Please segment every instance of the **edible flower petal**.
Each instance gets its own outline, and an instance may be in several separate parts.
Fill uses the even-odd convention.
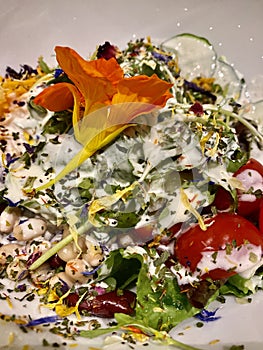
[[[106,41],[104,44],[99,46],[97,52],[97,58],[104,58],[108,60],[109,59],[113,57],[116,58],[116,56],[118,52],[119,51],[117,47],[111,44],[109,43],[111,42]]]
[[[27,92],[39,79],[44,73],[39,70],[34,70],[28,66],[25,66],[27,69],[25,77],[21,73],[17,73],[8,66],[7,73],[5,78],[0,76],[0,114],[2,115],[9,112],[10,106],[13,100],[18,98]],[[15,73],[9,75],[10,70]],[[22,73],[25,73],[24,68],[22,71]]]
[[[34,103],[38,104],[47,109],[51,110],[55,112],[68,109],[72,107],[73,107],[74,101],[72,93],[69,89],[68,87],[68,83],[58,83],[56,84],[51,86],[46,89],[45,89],[34,99]]]
[[[113,104],[127,102],[138,102],[147,103],[163,107],[168,99],[172,96],[171,95],[168,90],[171,84],[165,82],[158,78],[159,77],[155,74],[150,77],[142,75],[129,78],[123,78],[119,83],[117,87],[118,91],[113,97],[112,102]]]
[[[172,96],[168,91],[173,85],[159,79],[156,75],[150,77],[146,76],[137,76],[129,78],[124,78],[122,69],[115,58],[106,59],[102,58],[91,61],[84,60],[80,55],[70,48],[57,46],[55,49],[57,55],[57,59],[62,69],[73,83],[56,84],[48,88],[35,98],[34,102],[43,106],[47,106],[52,110],[58,110],[57,96],[62,96],[67,86],[70,93],[66,95],[66,101],[62,102],[63,108],[68,102],[68,97],[71,92],[74,99],[73,120],[74,133],[77,141],[83,145],[83,150],[78,153],[56,177],[47,183],[37,188],[36,190],[42,190],[47,188],[54,184],[80,165],[97,151],[112,141],[125,129],[130,126],[131,121],[137,116],[144,113],[148,113],[159,107],[163,107],[168,99]],[[54,93],[57,88],[60,91]]]
[[[133,191],[138,184],[138,182],[134,182],[134,183],[127,187],[122,190],[117,190],[116,193],[94,200],[92,202],[89,209],[89,220],[93,225],[98,227],[102,225],[96,220],[96,214],[100,211],[104,209],[108,209],[109,208],[120,199],[125,200],[125,197]]]
[[[22,326],[28,327],[32,327],[43,324],[52,323],[57,322],[59,320],[59,316],[55,315],[53,316],[49,316],[36,319],[30,321],[26,324]]]
[[[123,72],[117,61],[113,58],[106,60],[102,58],[100,59],[89,61],[84,60],[79,54],[72,49],[67,47],[60,47],[58,46],[55,48],[57,60],[60,66],[79,90],[84,97],[85,101],[85,109],[84,116],[96,109],[98,102],[100,108],[101,105],[110,104],[111,99],[116,91],[116,86],[123,76]]]
[[[215,321],[221,318],[220,316],[215,316],[216,312],[219,310],[217,309],[213,311],[209,311],[205,309],[204,309],[199,313],[194,316],[202,321],[206,322]]]

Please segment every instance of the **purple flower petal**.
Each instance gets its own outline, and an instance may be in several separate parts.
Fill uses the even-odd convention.
[[[116,55],[118,51],[117,47],[111,44],[109,43],[111,42],[106,41],[104,44],[99,46],[97,52],[97,58],[103,58],[107,60],[108,60],[111,58],[116,58]]]
[[[204,308],[201,312],[194,316],[197,318],[202,321],[207,322],[215,321],[221,318],[220,316],[215,316],[216,313],[218,309],[217,309],[213,311],[209,311],[205,309]]]
[[[3,199],[7,201],[9,207],[17,207],[21,201],[22,200],[16,201],[18,202],[13,202],[12,200],[7,197],[4,196]]]
[[[98,266],[92,270],[90,271],[85,271],[81,273],[85,276],[88,276],[93,274],[102,266],[100,265]]]
[[[58,68],[56,70],[55,68],[54,77],[54,78],[58,78],[60,75],[64,73],[64,71],[62,69]]]
[[[43,324],[49,323],[53,323],[59,320],[60,319],[59,316],[55,315],[54,316],[50,316],[44,317],[29,321],[26,325],[23,326],[30,327],[31,327]]]
[[[42,252],[40,251],[36,251],[34,252],[29,256],[26,266],[28,267],[34,263],[42,254]]]

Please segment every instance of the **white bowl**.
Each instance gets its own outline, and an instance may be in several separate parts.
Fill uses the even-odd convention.
[[[150,36],[153,40],[161,41],[180,33],[188,32],[205,37],[212,43],[219,55],[224,55],[245,78],[247,82],[258,81],[262,88],[262,81],[260,77],[263,71],[263,47],[262,43],[263,25],[262,17],[263,11],[263,1],[251,0],[131,0],[45,0],[0,0],[0,74],[4,74],[7,65],[19,70],[19,64],[27,64],[35,66],[40,55],[51,65],[55,64],[53,48],[57,45],[63,45],[72,47],[86,58],[95,50],[96,46],[108,41],[122,48],[130,40]],[[224,306],[221,312],[222,318],[220,322],[205,326],[201,329],[194,328],[196,321],[191,320],[180,326],[179,330],[173,332],[177,336],[180,332],[186,334],[179,339],[192,344],[202,344],[203,349],[224,350],[227,343],[246,344],[245,350],[263,349],[263,335],[261,329],[261,310],[263,306],[262,294],[258,294],[253,305],[237,305],[231,301],[228,307]],[[217,339],[221,340],[213,345],[208,342]],[[191,332],[183,327],[191,325]],[[10,336],[9,329],[6,333],[6,339]],[[262,99],[262,91],[258,94]],[[34,334],[36,342],[38,336]],[[19,340],[23,343],[23,337]]]

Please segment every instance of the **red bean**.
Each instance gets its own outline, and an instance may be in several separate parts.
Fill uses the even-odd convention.
[[[79,296],[77,293],[70,293],[65,299],[65,301],[67,305],[67,306],[71,307],[76,305],[80,297]]]
[[[59,254],[56,254],[54,255],[48,260],[50,267],[55,269],[61,267],[65,267],[66,263],[57,255]]]
[[[92,299],[83,300],[79,306],[79,311],[84,311],[89,313],[94,316],[105,318],[113,318],[115,313],[122,313],[130,315],[134,313],[134,309],[136,300],[136,293],[126,290],[121,292],[114,291],[99,295],[96,296]],[[67,296],[66,300],[67,306],[75,306],[80,296],[76,293],[72,293]]]

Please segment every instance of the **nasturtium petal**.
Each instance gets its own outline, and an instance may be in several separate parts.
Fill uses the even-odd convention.
[[[69,88],[70,83],[57,83],[57,84],[49,86],[34,98],[34,103],[43,107],[51,111],[57,112],[58,111],[62,111],[73,107],[74,101],[72,93],[70,89]],[[73,84],[72,87],[74,88]]]
[[[89,113],[95,103],[99,101],[108,104],[116,91],[116,85],[123,77],[123,72],[120,66],[114,58],[108,60],[102,59],[104,58],[89,61],[85,60],[76,52],[72,48],[57,46],[55,49],[57,57],[57,60],[60,66],[83,95],[86,101],[85,114]]]
[[[44,102],[49,110],[51,105],[51,107],[60,108],[55,103],[59,104],[57,94],[63,102],[65,96],[72,98],[74,101],[74,105],[72,119],[75,137],[77,141],[83,145],[83,150],[78,153],[54,179],[36,189],[39,191],[47,188],[54,184],[83,163],[87,159],[92,156],[95,152],[104,147],[118,137],[123,130],[131,126],[132,120],[137,116],[152,112],[158,107],[163,107],[168,99],[172,96],[169,91],[172,85],[160,79],[155,75],[150,77],[146,76],[136,76],[129,78],[124,78],[122,69],[114,57],[106,61],[104,58],[88,61],[83,59],[79,54],[69,47],[65,47],[57,46],[55,49],[59,65],[73,83],[66,83],[56,84],[49,89],[36,97],[36,102]]]
[[[162,107],[164,106],[166,102],[173,95],[168,91],[173,85],[160,79],[155,74],[150,77],[146,76],[136,76],[129,78],[123,78],[119,83],[117,87],[117,93],[113,96],[112,103],[114,104],[126,102],[140,102],[144,103],[153,104]]]

